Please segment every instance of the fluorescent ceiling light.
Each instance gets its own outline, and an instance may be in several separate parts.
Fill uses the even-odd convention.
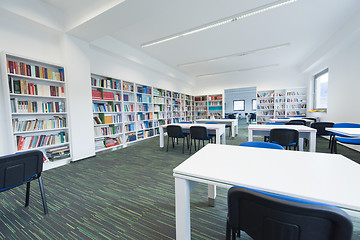
[[[202,31],[206,30],[223,25],[224,24],[236,21],[250,16],[270,10],[287,4],[294,2],[298,0],[281,0],[266,4],[261,6],[232,16],[214,21],[207,24],[196,27],[183,32],[181,32],[162,38],[142,44],[141,47],[147,47],[175,39],[192,34]]]
[[[223,72],[214,73],[198,75],[196,76],[197,78],[202,77],[214,76],[219,75],[231,73],[237,72],[241,72],[255,70],[263,69],[268,68],[279,66],[279,64],[270,64],[272,65],[267,65],[255,67],[242,69],[234,70]]]
[[[180,64],[179,63],[178,67],[182,67],[196,64],[212,62],[222,60],[233,57],[243,56],[256,53],[263,52],[267,51],[272,50],[278,49],[290,45],[290,43],[284,43],[286,44],[282,44],[268,47],[252,50],[244,52],[238,53],[233,54],[219,57],[215,58],[198,61],[188,63]]]

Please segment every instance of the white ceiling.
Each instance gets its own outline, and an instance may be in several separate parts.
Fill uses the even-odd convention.
[[[56,8],[60,9],[69,20],[67,29],[69,33],[90,42],[109,36],[140,50],[160,61],[179,70],[196,79],[204,79],[198,75],[253,68],[270,65],[287,66],[295,66],[299,65],[349,21],[354,14],[359,14],[360,8],[360,0],[302,0],[262,13],[215,28],[142,49],[141,44],[192,28],[232,15],[239,13],[276,1],[276,0],[153,0],[94,0],[41,0]],[[180,64],[204,60],[268,47],[290,42],[289,46],[274,50],[230,58],[218,61],[202,63],[179,67]],[[69,21],[78,21],[75,25]]]

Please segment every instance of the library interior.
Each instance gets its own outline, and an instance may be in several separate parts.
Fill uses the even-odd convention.
[[[360,239],[360,194],[354,186],[360,181],[360,114],[359,110],[360,68],[360,2],[356,0],[329,1],[323,0],[195,0],[170,1],[156,0],[20,0],[12,1],[0,0],[0,7],[0,230],[0,239],[294,239]]]

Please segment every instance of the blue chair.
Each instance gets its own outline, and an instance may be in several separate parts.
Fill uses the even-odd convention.
[[[288,117],[280,117],[277,119],[291,119]]]
[[[265,192],[243,187],[236,186],[229,189],[228,194],[228,212],[226,228],[226,240],[235,239],[237,234],[240,238],[240,231],[245,231],[252,239],[297,240],[303,239],[330,240],[351,240],[353,228],[352,222],[348,214],[339,208],[331,205],[290,197]]]
[[[337,154],[337,142],[343,143],[345,144],[360,145],[360,138],[343,137],[339,137],[335,136],[333,152],[331,152]]]
[[[190,124],[193,122],[189,122],[183,121],[178,123]]]
[[[294,149],[299,150],[299,144],[298,146],[299,140],[299,133],[297,130],[293,129],[287,129],[278,128],[274,129],[271,129],[270,132],[269,142],[271,143],[275,143],[286,147],[286,149],[289,149],[290,147],[294,147]]]
[[[332,122],[314,122],[309,126],[312,128],[317,129],[317,130],[316,134],[320,136],[330,136],[331,134],[331,132],[327,131],[326,128],[330,128],[333,127],[334,123]],[[329,139],[329,149],[331,145],[331,142]]]
[[[337,153],[337,148],[336,143],[337,139],[336,137],[344,138],[348,138],[349,137],[345,135],[332,132],[332,133],[330,136],[330,145],[331,153]],[[360,128],[360,124],[354,123],[337,123],[333,125],[333,128]]]
[[[265,142],[260,142],[255,141],[251,142],[245,142],[240,144],[239,146],[250,147],[263,148],[274,149],[285,150],[281,145],[273,143]]]

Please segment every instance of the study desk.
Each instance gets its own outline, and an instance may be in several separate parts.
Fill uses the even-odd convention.
[[[293,151],[222,145],[208,144],[176,167],[172,172],[175,179],[175,204],[176,226],[176,239],[191,239],[190,214],[190,193],[197,183],[201,183],[228,188],[235,186],[241,186],[268,192],[334,205],[352,211],[360,212],[360,192],[354,188],[354,183],[360,182],[360,165],[341,155],[335,154]]]
[[[360,128],[326,128],[327,131],[333,132],[339,134],[345,135],[349,137],[360,137]]]
[[[166,127],[169,125],[176,125],[181,126],[184,132],[186,133],[190,133],[190,127],[193,126],[203,126],[207,128],[209,133],[216,134],[216,144],[226,144],[225,124],[202,124],[182,123],[173,123],[175,124],[171,124],[163,125],[159,127],[160,137],[160,147],[164,147],[164,134],[166,131]]]
[[[299,131],[299,148],[302,152],[303,150],[303,139],[305,138],[309,140],[309,151],[311,152],[315,152],[316,150],[316,134],[317,130],[316,129],[301,125],[266,125],[250,124],[248,127],[248,141],[253,141],[253,135],[268,136],[270,135],[270,130],[272,129],[281,128],[294,129]]]
[[[236,134],[237,136],[238,134],[238,119],[198,119],[194,121],[196,122],[194,123],[204,123],[213,122],[222,124],[226,124],[226,125],[231,127],[232,138],[234,138]]]
[[[299,117],[297,118],[286,118],[282,119],[284,118],[276,119],[270,119],[271,122],[282,123],[286,123],[292,120],[302,120],[306,121],[306,125],[308,126],[312,125],[310,124],[314,122],[314,121],[310,119],[307,119]]]

